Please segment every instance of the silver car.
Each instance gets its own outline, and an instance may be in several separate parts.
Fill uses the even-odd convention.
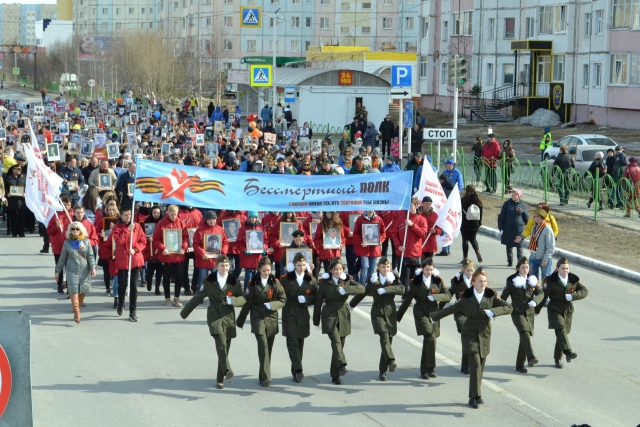
[[[559,153],[560,147],[564,145],[569,146],[605,146],[604,153],[609,148],[614,148],[619,145],[613,140],[607,136],[595,134],[578,134],[574,135],[568,135],[557,141],[553,142],[552,146],[544,151],[544,160],[555,159]]]

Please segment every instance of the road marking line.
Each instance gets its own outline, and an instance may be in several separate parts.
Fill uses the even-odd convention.
[[[560,421],[509,392],[489,380],[483,379],[482,382],[489,388],[497,393],[502,395],[517,402],[521,405],[525,406],[549,419],[554,421],[561,425],[566,425],[566,423]],[[411,337],[399,331],[398,330],[397,336],[416,347],[422,350],[422,343]],[[436,357],[440,360],[450,366],[458,368],[459,364],[436,351]],[[371,320],[370,315],[361,309],[356,307],[353,311],[366,319]]]

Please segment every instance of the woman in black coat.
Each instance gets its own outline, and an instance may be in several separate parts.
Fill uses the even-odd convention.
[[[501,233],[501,244],[506,246],[508,266],[513,266],[513,252],[512,250],[515,246],[518,260],[523,257],[524,237],[522,233],[529,218],[526,209],[526,205],[521,200],[522,191],[514,189],[511,194],[511,198],[504,203],[498,218],[498,227]],[[517,236],[521,236],[522,240],[518,243],[514,242]]]
[[[7,200],[7,213],[11,227],[11,233],[13,237],[25,237],[24,231],[25,225],[25,219],[27,206],[25,200],[26,176],[23,172],[21,165],[17,164],[9,168],[5,181],[5,197]],[[11,187],[22,187],[22,195],[11,194]]]
[[[595,185],[596,179],[602,180],[606,172],[606,168],[605,164],[603,160],[604,154],[600,151],[595,153],[595,158],[589,167],[588,171],[591,176],[592,180],[592,195],[587,203],[587,207],[590,208],[595,198],[599,199],[598,200],[599,206],[599,210],[602,211],[604,202],[602,198],[599,193],[600,189],[599,185]],[[588,175],[586,172],[584,176]]]
[[[479,251],[479,245],[476,238],[478,230],[482,224],[483,206],[480,198],[476,191],[475,187],[471,185],[467,185],[465,189],[465,193],[461,200],[461,205],[463,213],[461,226],[460,230],[462,238],[463,259],[461,263],[463,265],[468,258],[469,243],[471,243],[479,262],[484,262]],[[467,216],[473,216],[479,208],[479,219],[477,220],[467,219]],[[472,205],[477,206],[470,209]]]

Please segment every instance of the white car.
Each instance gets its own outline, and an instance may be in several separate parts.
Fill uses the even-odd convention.
[[[544,151],[544,159],[547,160],[556,158],[559,153],[560,147],[564,145],[569,146],[586,146],[593,145],[604,146],[614,148],[619,145],[615,141],[608,137],[603,135],[593,134],[578,134],[574,135],[568,135],[557,141],[553,142],[552,146]]]

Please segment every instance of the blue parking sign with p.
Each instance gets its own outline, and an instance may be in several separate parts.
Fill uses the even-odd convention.
[[[412,65],[392,65],[391,70],[391,87],[412,87]]]

